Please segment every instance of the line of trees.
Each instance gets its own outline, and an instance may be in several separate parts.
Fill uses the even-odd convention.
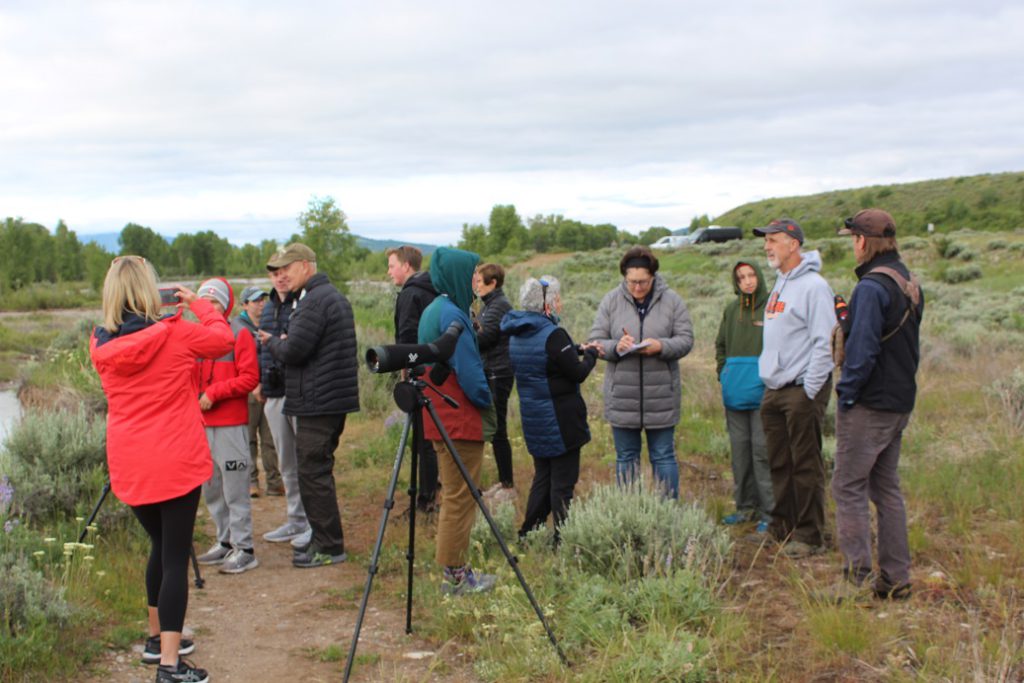
[[[238,247],[209,230],[191,234],[180,234],[170,241],[148,227],[129,222],[118,237],[119,249],[116,255],[94,242],[84,242],[61,220],[52,234],[44,225],[24,221],[20,218],[6,218],[0,228],[0,293],[20,289],[33,283],[84,281],[99,289],[112,259],[117,255],[132,254],[145,257],[163,278],[223,275],[242,276],[261,273],[270,257],[279,246],[278,241],[267,239],[258,245],[248,244]],[[298,231],[287,241],[303,241],[318,254],[318,267],[336,281],[342,282],[356,265],[370,256],[369,250],[358,246],[348,227],[346,217],[332,197],[313,197],[297,220]]]

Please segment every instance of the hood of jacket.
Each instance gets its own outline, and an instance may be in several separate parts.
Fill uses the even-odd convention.
[[[792,280],[812,272],[819,273],[822,265],[822,259],[819,250],[813,250],[801,254],[802,257],[800,263],[789,272],[785,274],[779,273],[779,276]]]
[[[150,363],[166,342],[170,335],[170,329],[168,325],[146,320],[133,313],[126,313],[123,323],[116,333],[111,333],[104,328],[98,326],[94,332],[94,360],[98,369],[124,376],[135,374]],[[169,322],[175,322],[180,319],[180,311],[174,315],[163,319]]]
[[[480,259],[475,253],[454,248],[446,247],[439,247],[432,256],[429,271],[430,280],[435,290],[440,294],[444,294],[461,310],[468,315],[473,300],[472,281],[474,270]]]
[[[541,313],[530,311],[512,310],[505,315],[501,323],[501,329],[504,334],[515,336],[527,334],[534,332],[544,327],[555,324],[550,318]]]
[[[734,291],[738,298],[740,315],[741,319],[745,311],[749,311],[752,321],[755,317],[755,311],[766,303],[768,296],[768,290],[761,269],[752,259],[751,261],[737,261],[732,270],[732,279]],[[750,266],[754,270],[757,280],[757,286],[753,294],[746,294],[741,291],[738,284],[737,271],[739,266]]]
[[[402,286],[401,289],[414,288],[420,289],[433,295],[437,293],[432,283],[430,273],[426,271],[417,271],[410,276]]]

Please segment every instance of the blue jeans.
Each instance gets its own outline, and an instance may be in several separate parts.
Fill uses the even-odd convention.
[[[632,482],[638,474],[642,447],[641,438],[641,430],[646,432],[648,449],[654,476],[659,485],[674,499],[678,498],[679,474],[674,448],[674,427],[658,429],[637,429],[613,427],[612,431],[616,450],[616,469],[617,481],[620,485]]]

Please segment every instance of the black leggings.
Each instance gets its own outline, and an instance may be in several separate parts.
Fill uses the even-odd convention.
[[[188,599],[188,568],[193,532],[201,489],[197,488],[180,497],[156,503],[132,507],[133,512],[150,537],[151,549],[146,570],[147,605],[157,608],[161,631],[182,632]]]

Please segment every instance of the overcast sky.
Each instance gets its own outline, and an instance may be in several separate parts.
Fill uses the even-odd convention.
[[[485,222],[494,203],[514,203],[522,217],[553,213],[638,231],[652,225],[683,226],[696,214],[718,214],[749,200],[874,184],[1024,169],[1024,3],[978,0],[747,2],[457,2],[65,2],[1,0],[0,5],[0,216],[18,216],[50,226],[62,219],[80,234],[117,231],[132,221],[166,234],[212,229],[236,242],[288,237],[311,196],[333,196],[356,234],[437,243],[455,242],[464,222]]]

